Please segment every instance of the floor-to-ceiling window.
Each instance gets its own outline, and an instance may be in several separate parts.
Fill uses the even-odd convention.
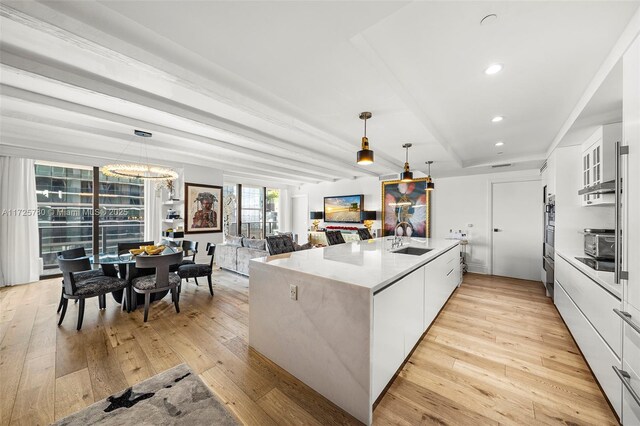
[[[273,235],[279,230],[280,200],[280,189],[266,188],[266,208],[265,227],[266,235]]]
[[[223,204],[222,208],[223,212],[223,230],[225,234],[235,236],[239,234],[238,229],[238,185],[234,184],[225,184],[223,188]]]
[[[264,237],[264,198],[265,188],[241,185],[241,235],[246,237],[259,239]]]
[[[112,179],[100,174],[99,203],[98,211],[94,211],[93,200],[93,180],[94,168],[84,166],[44,163],[36,163],[35,170],[38,207],[39,239],[40,251],[44,266],[44,275],[59,273],[56,258],[57,252],[71,248],[84,247],[88,255],[92,253],[92,245],[94,238],[98,239],[101,252],[115,252],[118,242],[143,240],[144,234],[143,212],[144,204],[144,188],[142,180],[132,179]],[[92,222],[94,215],[99,215],[99,235],[93,236]]]

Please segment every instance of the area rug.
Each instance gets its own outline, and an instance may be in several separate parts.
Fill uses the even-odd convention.
[[[137,384],[123,392],[113,395],[59,421],[54,425],[119,425],[175,425],[179,424],[235,426],[241,424],[226,409],[224,404],[218,400],[196,374],[184,363]]]

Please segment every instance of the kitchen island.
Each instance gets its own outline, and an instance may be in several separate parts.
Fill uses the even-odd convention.
[[[380,238],[254,259],[250,261],[249,322],[249,345],[364,423],[371,424],[372,406],[461,281],[458,240],[406,238],[402,247],[391,247],[392,238]]]

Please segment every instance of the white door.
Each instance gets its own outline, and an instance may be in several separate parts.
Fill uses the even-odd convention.
[[[497,275],[539,281],[542,256],[540,248],[542,243],[542,227],[543,217],[540,210],[540,181],[509,182],[493,183],[492,218],[492,274]]]
[[[308,222],[309,218],[308,199],[308,195],[292,196],[292,231],[298,235],[298,244],[305,244],[308,239]]]

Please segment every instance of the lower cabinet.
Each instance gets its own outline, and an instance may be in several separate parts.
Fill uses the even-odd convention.
[[[554,301],[560,313],[585,357],[589,365],[617,414],[621,417],[622,397],[622,389],[620,381],[612,367],[621,368],[621,362],[576,305],[565,290],[562,283],[556,281],[555,286]]]
[[[630,304],[626,304],[624,311],[625,319],[623,326],[623,355],[622,359],[623,369],[627,376],[619,377],[623,385],[622,412],[622,423],[625,425],[640,425],[640,330],[640,311]]]
[[[458,246],[452,249],[374,295],[373,300],[372,396],[372,403],[379,396],[452,293],[459,284],[461,275]]]
[[[423,332],[422,325],[423,312],[424,266],[378,293],[374,296],[373,307],[373,341],[372,380],[373,400],[377,398],[400,366]]]

